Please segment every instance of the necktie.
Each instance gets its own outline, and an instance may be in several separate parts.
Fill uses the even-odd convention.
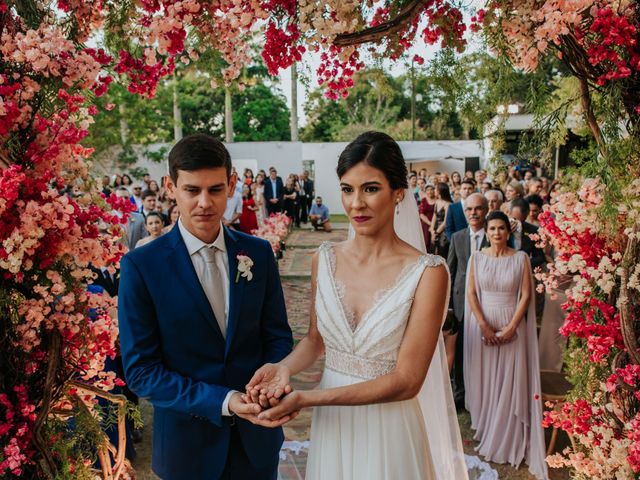
[[[479,248],[478,247],[478,239],[479,235],[476,233],[472,235],[472,251],[476,252]]]
[[[226,336],[226,317],[225,313],[226,307],[226,287],[222,270],[224,266],[221,256],[223,252],[214,247],[207,247],[205,246],[197,252],[203,258],[205,265],[203,276],[201,279],[203,289],[211,306],[223,336]]]

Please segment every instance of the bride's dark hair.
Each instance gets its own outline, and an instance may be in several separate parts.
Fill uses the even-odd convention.
[[[408,188],[406,164],[399,146],[393,138],[383,132],[368,131],[360,135],[348,145],[340,155],[336,171],[339,178],[356,165],[362,162],[383,172],[392,189]]]

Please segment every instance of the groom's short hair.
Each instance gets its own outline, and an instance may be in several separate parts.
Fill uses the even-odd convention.
[[[175,144],[168,155],[169,171],[170,176],[173,182],[177,182],[178,174],[178,170],[191,171],[209,168],[215,168],[224,167],[228,178],[230,178],[232,165],[229,152],[221,141],[209,135],[203,134],[194,134],[185,137]]]

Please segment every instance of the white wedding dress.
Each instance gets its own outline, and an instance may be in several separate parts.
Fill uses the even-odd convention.
[[[422,408],[427,408],[418,396],[405,401],[359,406],[323,406],[314,408],[306,479],[311,480],[410,480],[443,478],[433,460]],[[432,255],[423,255],[415,262],[405,268],[391,287],[378,293],[369,309],[355,326],[353,315],[343,302],[344,286],[337,283],[335,276],[335,257],[332,244],[323,244],[319,250],[315,307],[318,329],[324,340],[326,355],[325,369],[319,388],[325,389],[355,384],[387,374],[394,369],[418,284],[425,269],[445,264],[443,258]],[[467,478],[465,472],[454,478]],[[438,412],[445,417],[448,412]]]

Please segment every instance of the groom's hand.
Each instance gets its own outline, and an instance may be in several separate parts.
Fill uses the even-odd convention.
[[[259,404],[251,403],[250,398],[245,395],[238,393],[234,393],[229,400],[229,411],[242,418],[256,425],[271,428],[279,427],[297,416],[297,411],[292,414],[285,415],[280,418],[274,420],[270,419],[259,419],[258,415],[262,410]]]
[[[278,405],[282,396],[291,393],[293,390],[289,383],[290,379],[290,372],[289,368],[283,365],[275,364],[266,364],[257,370],[252,378],[246,387],[247,394],[250,398],[252,403],[257,403],[263,408],[269,408]]]

